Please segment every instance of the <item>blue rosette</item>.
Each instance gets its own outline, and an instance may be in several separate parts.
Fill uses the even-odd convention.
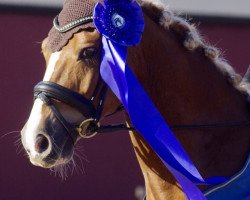
[[[140,6],[136,1],[130,0],[104,0],[104,6],[100,2],[96,4],[94,11],[94,23],[98,31],[102,34],[108,39],[123,46],[134,46],[139,44],[144,30],[144,21],[143,14],[142,10]]]

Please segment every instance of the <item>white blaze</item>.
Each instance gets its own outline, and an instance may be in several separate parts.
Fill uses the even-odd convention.
[[[35,156],[35,138],[37,134],[36,132],[38,128],[39,123],[41,119],[41,114],[43,102],[39,99],[36,99],[33,106],[31,113],[26,125],[25,140],[25,144],[28,149],[30,149],[31,156]]]
[[[29,118],[26,125],[26,129],[24,135],[24,144],[30,151],[31,157],[35,157],[36,156],[35,147],[35,140],[37,135],[38,127],[40,123],[42,116],[42,108],[44,103],[39,99],[36,99],[33,105],[33,107]],[[56,52],[52,54],[51,54],[48,65],[46,71],[43,81],[50,81],[51,78],[55,68],[56,64],[60,57],[60,52]]]
[[[54,71],[55,66],[60,57],[61,52],[54,52],[56,53],[52,53],[50,57],[49,61],[45,75],[43,79],[43,81],[50,81],[51,78]]]

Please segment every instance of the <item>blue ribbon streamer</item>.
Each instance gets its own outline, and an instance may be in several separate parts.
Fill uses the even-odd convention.
[[[98,3],[95,8],[94,13],[94,23],[99,32],[102,34],[103,51],[100,69],[100,72],[103,79],[122,103],[127,111],[134,126],[141,134],[180,184],[188,199],[193,200],[204,200],[206,199],[202,193],[194,184],[217,184],[225,181],[225,178],[218,177],[214,177],[204,180],[174,135],[169,128],[164,119],[142,87],[130,69],[126,64],[127,50],[127,46],[135,45],[139,44],[144,27],[144,23],[142,9],[136,1],[130,0],[104,0],[104,5]]]
[[[189,200],[204,200],[206,199],[202,193],[195,184],[218,184],[228,179],[220,177],[215,177],[204,180],[174,135],[171,131],[163,118],[130,69],[126,64],[127,48],[111,41],[103,36],[102,38],[103,50],[100,68],[100,72],[103,79],[122,103],[127,111],[134,126],[141,134],[153,149],[165,165],[174,176],[181,186],[184,192]]]

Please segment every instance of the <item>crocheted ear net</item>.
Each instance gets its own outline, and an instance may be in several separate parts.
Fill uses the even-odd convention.
[[[62,27],[66,25],[71,22],[83,17],[90,16],[92,16],[95,4],[95,0],[65,0],[64,3],[63,8],[58,17],[58,21],[59,27]],[[90,23],[80,25],[64,33],[59,33],[61,32],[57,31],[53,26],[48,35],[48,48],[53,52],[60,51],[68,42],[73,36],[74,34],[84,29],[89,28],[95,28],[94,24],[92,22],[88,22]]]

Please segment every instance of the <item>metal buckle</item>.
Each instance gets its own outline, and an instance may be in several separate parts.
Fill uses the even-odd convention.
[[[87,119],[83,121],[80,125],[78,129],[79,135],[83,138],[89,139],[90,138],[94,137],[98,133],[97,131],[100,127],[100,123],[98,122],[94,119],[90,118],[91,119]]]

